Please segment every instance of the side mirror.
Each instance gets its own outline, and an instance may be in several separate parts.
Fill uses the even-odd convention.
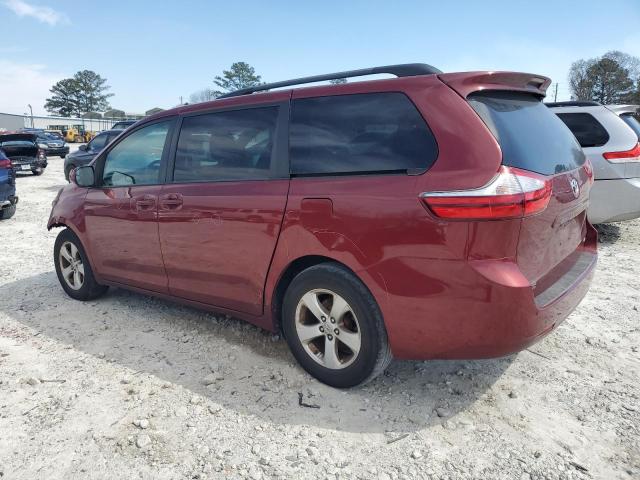
[[[92,187],[95,183],[95,172],[93,166],[80,166],[72,171],[71,179],[80,187]]]
[[[87,151],[88,149],[87,144],[84,144],[79,146],[79,150],[83,151]]]

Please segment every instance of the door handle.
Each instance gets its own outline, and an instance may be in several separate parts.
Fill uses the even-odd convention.
[[[143,210],[144,211],[152,209],[156,206],[156,200],[154,196],[148,195],[144,195],[142,196],[134,198],[135,209],[139,211]]]
[[[160,199],[160,208],[167,210],[176,210],[181,208],[183,204],[183,198],[181,194],[177,193],[164,194]]]

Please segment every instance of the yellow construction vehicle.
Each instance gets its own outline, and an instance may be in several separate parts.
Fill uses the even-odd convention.
[[[80,126],[73,126],[63,132],[64,134],[65,141],[71,143],[85,143],[90,141],[95,135],[91,132],[86,131]]]

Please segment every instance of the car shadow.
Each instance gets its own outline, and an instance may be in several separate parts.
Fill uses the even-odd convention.
[[[598,237],[599,243],[607,244],[611,244],[616,242],[620,238],[621,234],[619,225],[615,224],[598,224],[594,226],[598,232]]]
[[[156,298],[113,288],[102,298],[91,302],[76,302],[63,293],[53,270],[4,285],[3,290],[13,294],[0,301],[0,310],[14,320],[35,330],[40,334],[108,362],[113,362],[130,369],[129,375],[135,380],[141,374],[148,374],[186,389],[224,407],[274,423],[292,425],[308,425],[351,432],[395,433],[410,432],[430,426],[442,425],[448,428],[471,424],[465,412],[487,391],[509,366],[515,357],[476,361],[436,361],[422,362],[394,361],[383,375],[362,387],[345,390],[337,390],[317,382],[297,365],[284,340],[243,321],[194,309]]]

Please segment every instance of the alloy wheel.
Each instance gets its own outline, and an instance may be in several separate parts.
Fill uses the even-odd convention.
[[[65,241],[60,248],[59,259],[60,270],[64,279],[68,286],[74,290],[79,290],[83,286],[85,277],[84,266],[78,249],[71,241]]]
[[[306,353],[322,366],[331,369],[340,369],[345,368],[353,363],[357,357],[361,347],[361,331],[356,315],[345,299],[333,291],[325,289],[313,289],[302,296],[296,308],[295,319],[295,326],[298,337]]]

